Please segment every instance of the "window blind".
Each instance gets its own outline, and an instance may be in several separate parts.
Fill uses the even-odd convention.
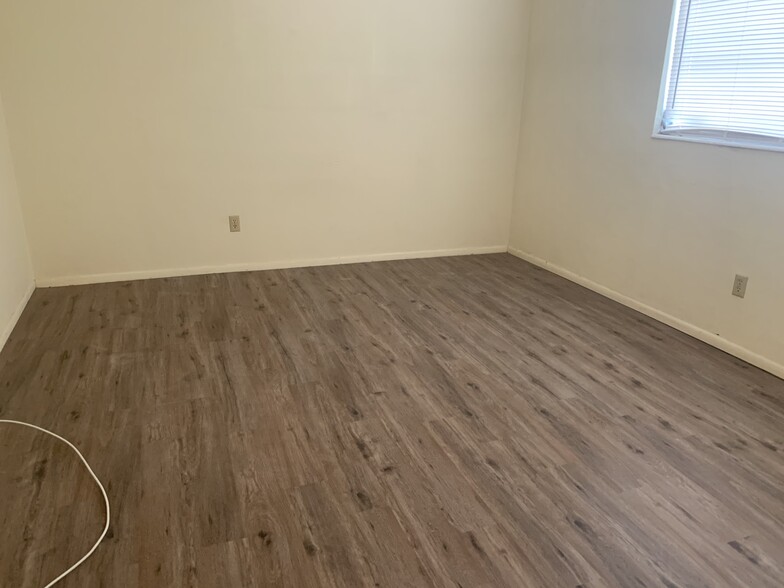
[[[660,130],[662,134],[693,135],[762,142],[784,147],[784,0],[681,0],[676,6],[676,17],[670,70],[665,89],[665,101]]]

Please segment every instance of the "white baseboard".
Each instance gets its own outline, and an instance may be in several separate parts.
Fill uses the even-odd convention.
[[[509,248],[505,245],[491,246],[376,254],[267,262],[206,266],[98,274],[55,277],[37,277],[37,287],[53,287],[105,283],[172,277],[283,269],[337,265],[370,262],[443,257],[497,253],[506,253]]]
[[[12,332],[28,303],[36,287],[35,282],[32,282],[16,309],[9,319],[8,323],[0,334],[0,350],[1,352],[10,337]]]
[[[687,322],[606,287],[591,280],[521,250],[509,247],[509,253],[533,264],[567,279],[648,316],[747,362],[781,378],[784,378],[784,366],[719,336]]]

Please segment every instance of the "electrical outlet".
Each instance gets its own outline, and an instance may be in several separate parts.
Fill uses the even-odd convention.
[[[748,282],[749,278],[744,276],[736,275],[732,293],[734,297],[745,298]]]
[[[237,215],[233,216],[229,216],[229,222],[230,232],[240,232],[241,230],[240,220],[240,216]]]

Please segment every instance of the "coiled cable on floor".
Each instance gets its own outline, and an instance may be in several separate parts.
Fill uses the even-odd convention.
[[[103,531],[98,539],[88,552],[68,569],[43,587],[50,588],[59,582],[71,573],[89,558],[93,554],[105,537],[108,531],[110,523],[110,508],[108,496],[102,484],[87,461],[78,449],[70,442],[66,439],[52,432],[32,424],[11,420],[0,419],[0,424],[12,424],[30,428],[48,435],[57,439],[65,444],[76,453],[99,488],[103,496],[105,505],[106,521]]]

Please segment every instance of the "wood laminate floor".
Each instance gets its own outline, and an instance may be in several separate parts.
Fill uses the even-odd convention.
[[[509,255],[492,255],[185,278],[37,290],[0,359],[0,417],[27,420],[52,429],[77,443],[107,486],[113,509],[111,532],[95,555],[62,586],[123,588],[272,586],[651,587],[784,586],[784,382],[656,322]],[[103,523],[100,495],[71,452],[44,435],[0,424],[0,586],[40,588],[91,546]]]

